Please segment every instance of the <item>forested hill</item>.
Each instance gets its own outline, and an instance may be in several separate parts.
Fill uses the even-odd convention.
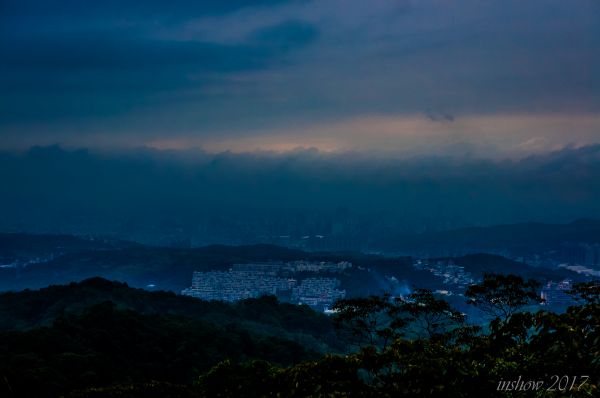
[[[287,365],[318,357],[324,353],[340,352],[344,346],[336,335],[330,318],[307,307],[280,303],[273,297],[243,300],[235,304],[203,301],[166,292],[150,292],[100,278],[95,278],[76,283],[50,287],[34,291],[0,293],[0,373],[8,382],[0,382],[0,397],[57,397],[79,388],[110,385],[114,383],[159,380],[191,385],[197,376],[222,360],[229,359],[237,361],[260,359]]]
[[[273,297],[247,300],[234,304],[207,302],[163,292],[148,292],[98,278],[63,286],[0,295],[0,321],[4,330],[0,332],[0,397],[23,398],[37,397],[106,398],[311,397],[460,397],[467,398],[485,396],[500,398],[508,396],[505,380],[541,380],[544,393],[550,388],[553,375],[564,374],[575,387],[549,395],[531,390],[517,396],[530,397],[553,396],[598,397],[598,328],[600,285],[591,282],[576,289],[582,304],[570,307],[562,314],[543,311],[533,313],[523,310],[528,302],[539,299],[533,283],[514,276],[492,276],[471,291],[477,307],[498,314],[487,329],[469,323],[462,313],[427,290],[419,290],[403,299],[390,301],[385,296],[341,301],[332,320],[305,307],[278,303]],[[505,297],[528,297],[524,302],[511,302]],[[501,308],[487,306],[487,302],[503,303]],[[332,322],[337,322],[339,334],[334,333]],[[347,351],[337,350],[338,346],[355,348]]]
[[[78,283],[66,285],[52,286],[38,290],[29,290],[18,292],[9,292],[0,294],[0,331],[27,330],[42,326],[51,326],[57,319],[72,315],[79,316],[87,311],[92,306],[109,302],[118,310],[129,310],[141,315],[150,316],[178,316],[206,322],[223,327],[231,325],[266,336],[275,336],[300,342],[316,351],[336,351],[333,327],[329,318],[306,307],[278,302],[274,297],[265,297],[245,300],[232,304],[214,301],[209,302],[168,292],[151,292],[141,289],[132,288],[123,283],[110,281],[100,278],[92,278]]]

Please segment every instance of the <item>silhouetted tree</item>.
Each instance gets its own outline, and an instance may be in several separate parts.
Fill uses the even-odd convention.
[[[334,317],[334,323],[340,329],[348,331],[351,336],[350,342],[357,347],[367,345],[385,347],[390,342],[401,335],[401,329],[405,326],[405,322],[388,293],[382,296],[371,296],[363,298],[355,298],[338,300],[332,308],[336,313]]]
[[[436,298],[432,291],[425,289],[417,289],[405,298],[400,298],[396,299],[398,306],[398,312],[408,314],[408,319],[419,338],[432,338],[443,334],[459,326],[464,322],[465,318],[464,314],[454,309],[447,301]]]
[[[470,286],[465,290],[465,295],[468,299],[467,303],[475,306],[485,313],[504,322],[505,322],[514,314],[529,304],[542,302],[538,289],[540,284],[536,281],[532,279],[525,281],[520,276],[485,273],[482,282]]]
[[[572,289],[567,292],[577,300],[581,300],[586,303],[593,304],[600,304],[600,280],[593,280],[595,281],[584,282],[578,283],[574,285]]]

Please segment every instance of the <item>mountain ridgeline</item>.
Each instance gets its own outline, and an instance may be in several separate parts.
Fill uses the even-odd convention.
[[[393,277],[408,286],[440,288],[439,283],[431,279],[431,274],[414,268],[410,257],[395,257],[355,252],[309,252],[265,244],[242,246],[215,245],[197,248],[177,248],[149,246],[122,241],[82,238],[67,236],[15,234],[0,234],[0,291],[16,291],[29,288],[40,288],[53,284],[62,284],[98,276],[113,280],[127,282],[130,286],[151,288],[179,292],[190,285],[193,271],[227,270],[235,263],[270,262],[283,262],[300,260],[333,262],[348,261],[355,265],[339,276],[343,287],[349,296],[361,296],[380,293],[390,288],[385,277]],[[521,262],[490,254],[479,253],[452,258],[454,262],[477,276],[481,276],[485,272],[512,273],[539,278],[578,278],[577,274],[565,270],[553,269],[541,270]]]
[[[566,243],[600,243],[600,220],[590,219],[582,219],[565,224],[534,223],[534,222],[478,227],[473,227],[417,234],[393,235],[384,240],[381,244],[383,248],[393,251],[401,251],[409,253],[432,252],[460,253],[509,251],[516,254],[525,255],[532,252],[555,249]]]
[[[0,253],[10,265],[0,268],[0,291],[39,288],[54,284],[68,283],[97,276],[126,282],[132,286],[141,287],[154,286],[158,289],[179,292],[190,285],[193,271],[228,270],[234,263],[264,262],[283,262],[299,260],[334,262],[349,261],[356,265],[342,277],[349,289],[355,294],[372,294],[380,292],[383,287],[371,269],[394,269],[400,275],[411,275],[416,281],[426,283],[429,275],[412,271],[410,258],[404,257],[391,258],[354,252],[348,253],[308,252],[271,245],[229,246],[217,245],[195,248],[179,248],[157,247],[123,243],[119,246],[111,248],[82,246],[77,250],[64,251],[63,246],[57,246],[53,252],[47,250],[47,244],[39,248],[33,244],[25,255],[10,249]],[[23,235],[23,239],[31,241],[30,235]],[[7,235],[0,235],[1,242]]]

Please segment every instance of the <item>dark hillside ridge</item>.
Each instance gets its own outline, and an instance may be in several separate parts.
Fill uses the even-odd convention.
[[[98,276],[113,280],[127,282],[130,286],[143,287],[154,285],[158,289],[179,292],[190,285],[193,271],[226,270],[236,263],[261,262],[284,262],[298,260],[323,261],[349,261],[356,265],[355,271],[360,273],[363,280],[370,277],[368,271],[359,271],[357,267],[396,269],[403,274],[410,272],[410,257],[391,258],[354,252],[342,253],[330,253],[308,252],[271,245],[260,244],[245,246],[231,246],[217,245],[188,249],[144,246],[140,245],[109,250],[85,250],[63,253],[47,260],[18,267],[0,268],[0,291],[16,291],[28,288],[40,288],[54,284],[63,284]],[[380,292],[376,282],[368,280],[356,287],[357,294]]]
[[[117,242],[124,246],[110,247],[100,241],[92,247],[86,241],[75,238],[47,236],[48,243],[39,243],[31,247],[58,247],[57,243],[72,242],[69,250],[56,250],[48,257],[26,263],[0,267],[0,291],[17,291],[25,289],[39,289],[50,285],[65,284],[98,276],[111,280],[126,282],[130,286],[178,293],[190,286],[193,272],[198,271],[227,270],[235,263],[270,262],[285,262],[298,260],[339,262],[348,260],[354,266],[336,276],[349,297],[380,294],[391,288],[387,277],[393,276],[405,286],[439,289],[439,281],[434,280],[430,273],[413,268],[411,257],[392,257],[354,252],[309,252],[272,245],[263,244],[243,246],[233,246],[215,245],[197,248],[176,248],[147,246]],[[463,266],[477,277],[486,272],[501,273],[516,273],[524,276],[542,279],[577,278],[577,274],[570,271],[553,269],[540,269],[493,254],[477,253],[468,255],[452,257],[455,264]],[[34,241],[43,240],[42,236],[35,236]],[[26,247],[22,240],[19,247]]]
[[[476,253],[463,256],[440,259],[438,260],[450,260],[459,266],[463,266],[466,271],[470,272],[477,277],[482,277],[485,273],[508,274],[514,274],[541,280],[550,279],[559,280],[567,278],[578,279],[578,275],[570,271],[563,269],[549,269],[533,267],[523,262],[515,261],[499,255],[484,253]]]
[[[52,286],[38,290],[29,290],[0,294],[0,331],[30,330],[35,328],[52,326],[58,319],[67,316],[79,316],[93,306],[111,303],[119,311],[130,311],[147,316],[177,316],[205,322],[222,327],[233,325],[267,336],[286,338],[296,341],[300,341],[314,351],[335,350],[336,338],[330,318],[307,307],[277,302],[277,298],[270,296],[245,300],[232,304],[213,301],[209,302],[168,292],[152,292],[142,289],[131,288],[127,284],[99,278],[92,278],[81,282]]]
[[[590,219],[582,219],[565,224],[558,224],[536,223],[532,222],[481,227],[473,227],[444,231],[405,235],[392,237],[384,242],[384,247],[397,251],[403,251],[451,250],[455,248],[469,248],[480,251],[506,250],[527,251],[554,248],[564,243],[600,243],[600,220]]]

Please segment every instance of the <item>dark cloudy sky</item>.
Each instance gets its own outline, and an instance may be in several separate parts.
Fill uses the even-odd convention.
[[[34,145],[60,144],[65,147],[112,148],[150,147],[157,148],[202,148],[209,151],[289,150],[298,147],[315,147],[324,151],[366,150],[399,153],[474,153],[493,156],[520,155],[600,142],[600,2],[596,0],[397,1],[361,0],[277,1],[108,0],[100,1],[64,0],[1,0],[0,9],[0,149],[22,149]]]

